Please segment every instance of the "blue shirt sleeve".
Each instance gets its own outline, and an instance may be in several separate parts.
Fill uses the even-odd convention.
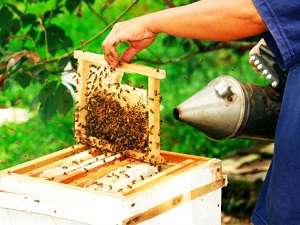
[[[263,35],[267,42],[275,53],[281,65],[285,70],[300,62],[300,0],[252,0],[255,5],[262,18],[266,24],[269,32]]]

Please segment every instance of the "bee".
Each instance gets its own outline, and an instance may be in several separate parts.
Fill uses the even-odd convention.
[[[134,207],[135,205],[135,203],[133,203],[132,202],[131,207]]]
[[[128,178],[130,178],[130,176],[129,175],[125,173],[124,175]]]
[[[109,185],[109,190],[112,190],[112,185]]]
[[[131,189],[132,189],[132,186],[131,185],[127,185],[128,188]]]
[[[142,175],[140,176],[141,180],[144,180],[144,176]]]
[[[149,96],[149,100],[152,101],[154,101],[154,98],[150,98]]]
[[[152,126],[148,129],[151,131],[154,127],[154,125],[150,125]]]

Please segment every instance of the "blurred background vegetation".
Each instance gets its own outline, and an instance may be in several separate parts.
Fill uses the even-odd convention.
[[[68,90],[61,85],[61,75],[68,61],[72,62],[75,71],[77,65],[72,58],[73,49],[81,49],[98,53],[102,53],[101,44],[115,22],[171,7],[187,4],[193,2],[188,0],[161,0],[157,1],[147,0],[134,1],[129,0],[0,0],[0,108],[15,107],[27,109],[31,115],[30,120],[24,123],[6,123],[0,126],[0,170],[74,144],[73,135],[73,102]],[[161,115],[163,119],[161,137],[163,149],[191,154],[222,158],[234,151],[253,145],[252,141],[238,140],[211,141],[195,129],[174,120],[172,116],[173,108],[202,88],[211,80],[220,75],[231,75],[243,81],[260,84],[264,82],[255,72],[248,63],[248,51],[260,37],[256,37],[239,42],[222,43],[175,38],[161,34],[153,45],[148,49],[143,51],[136,57],[135,62],[146,64],[167,70],[167,78],[161,83],[161,91],[163,98]],[[124,51],[126,44],[119,47],[120,52]],[[235,204],[230,203],[228,208]],[[221,26],[221,23],[214,26]]]

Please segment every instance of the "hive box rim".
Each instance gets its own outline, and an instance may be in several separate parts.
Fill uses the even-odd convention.
[[[185,165],[183,165],[178,163],[178,170],[172,171],[164,177],[161,173],[165,172],[158,173],[158,177],[155,175],[141,182],[142,185],[134,189],[124,193],[103,193],[91,190],[88,190],[82,187],[78,187],[73,185],[60,183],[53,181],[49,181],[41,178],[28,176],[26,173],[43,166],[48,164],[44,164],[46,161],[50,163],[58,157],[63,155],[71,151],[82,151],[89,147],[82,145],[75,145],[68,148],[63,149],[49,154],[23,163],[0,171],[0,179],[4,176],[15,176],[20,179],[30,180],[33,182],[40,182],[78,190],[82,190],[101,195],[108,196],[123,198],[128,198],[138,194],[154,186],[158,183],[163,182],[167,179],[171,179],[171,176],[167,175],[181,174],[187,171],[193,169],[196,165],[200,166],[204,168],[212,166],[219,168],[215,176],[215,180],[219,179],[222,175],[222,169],[221,160],[214,158],[210,158],[179,153],[168,151],[161,150],[162,155],[169,155],[177,157],[185,157],[193,160]],[[152,182],[148,182],[150,178]]]

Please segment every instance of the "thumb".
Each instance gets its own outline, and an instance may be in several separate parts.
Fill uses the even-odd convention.
[[[141,50],[134,47],[130,46],[131,47],[128,47],[125,51],[122,56],[122,61],[129,62],[130,62],[135,55]]]

